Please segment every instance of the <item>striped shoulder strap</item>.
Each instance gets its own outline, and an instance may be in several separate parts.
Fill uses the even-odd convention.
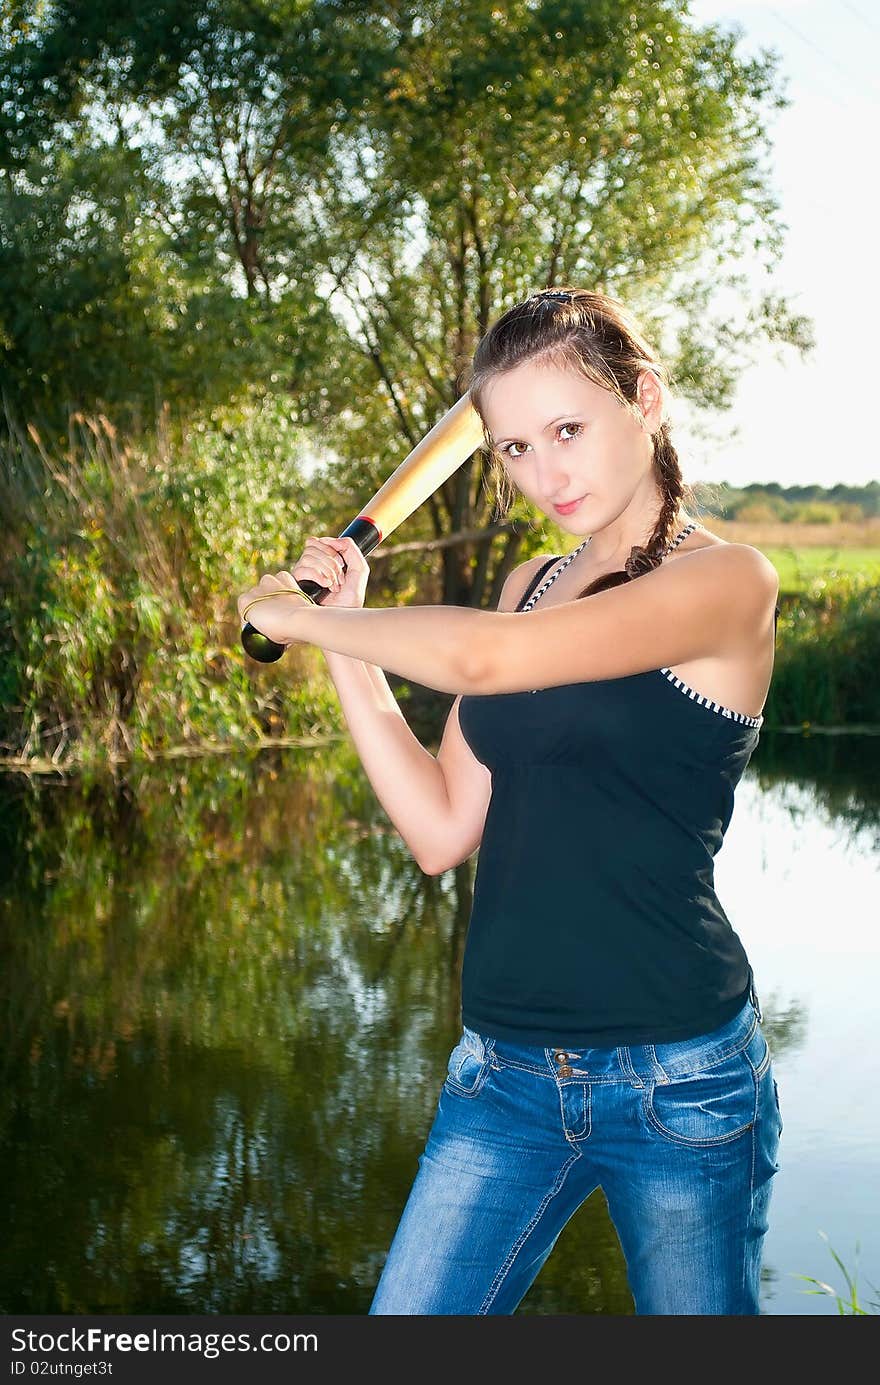
[[[515,608],[518,612],[524,606],[546,573],[553,564],[558,561],[560,555],[553,555],[543,564],[539,568],[537,572]]]

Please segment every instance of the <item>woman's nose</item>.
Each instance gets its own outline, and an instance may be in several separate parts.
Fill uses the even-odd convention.
[[[568,471],[551,458],[547,458],[536,462],[536,476],[540,493],[549,503],[561,499],[571,498],[569,494],[570,487]]]

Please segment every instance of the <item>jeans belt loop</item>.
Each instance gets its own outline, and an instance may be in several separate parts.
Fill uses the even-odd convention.
[[[755,1009],[759,1023],[763,1020],[763,1014],[755,987],[754,982],[754,976],[751,966],[749,972],[749,988],[750,998]]]

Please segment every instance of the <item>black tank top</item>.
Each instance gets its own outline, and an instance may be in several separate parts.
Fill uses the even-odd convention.
[[[462,1023],[481,1033],[533,1045],[606,1046],[659,1042],[692,1037],[721,1026],[741,1009],[750,992],[751,970],[745,951],[714,890],[713,864],[732,814],[734,792],[759,738],[762,720],[715,703],[663,668],[624,677],[504,694],[461,697],[459,723],[473,754],[491,771],[491,793],[479,855],[462,969]],[[556,558],[548,559],[517,606],[521,611]],[[691,525],[676,537],[667,552],[696,527]],[[531,605],[556,578],[558,571],[538,590]]]

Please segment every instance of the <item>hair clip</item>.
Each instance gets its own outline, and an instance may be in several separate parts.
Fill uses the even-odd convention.
[[[573,294],[567,291],[547,290],[541,290],[533,296],[537,299],[544,300],[552,299],[557,301],[569,303],[573,301]]]

